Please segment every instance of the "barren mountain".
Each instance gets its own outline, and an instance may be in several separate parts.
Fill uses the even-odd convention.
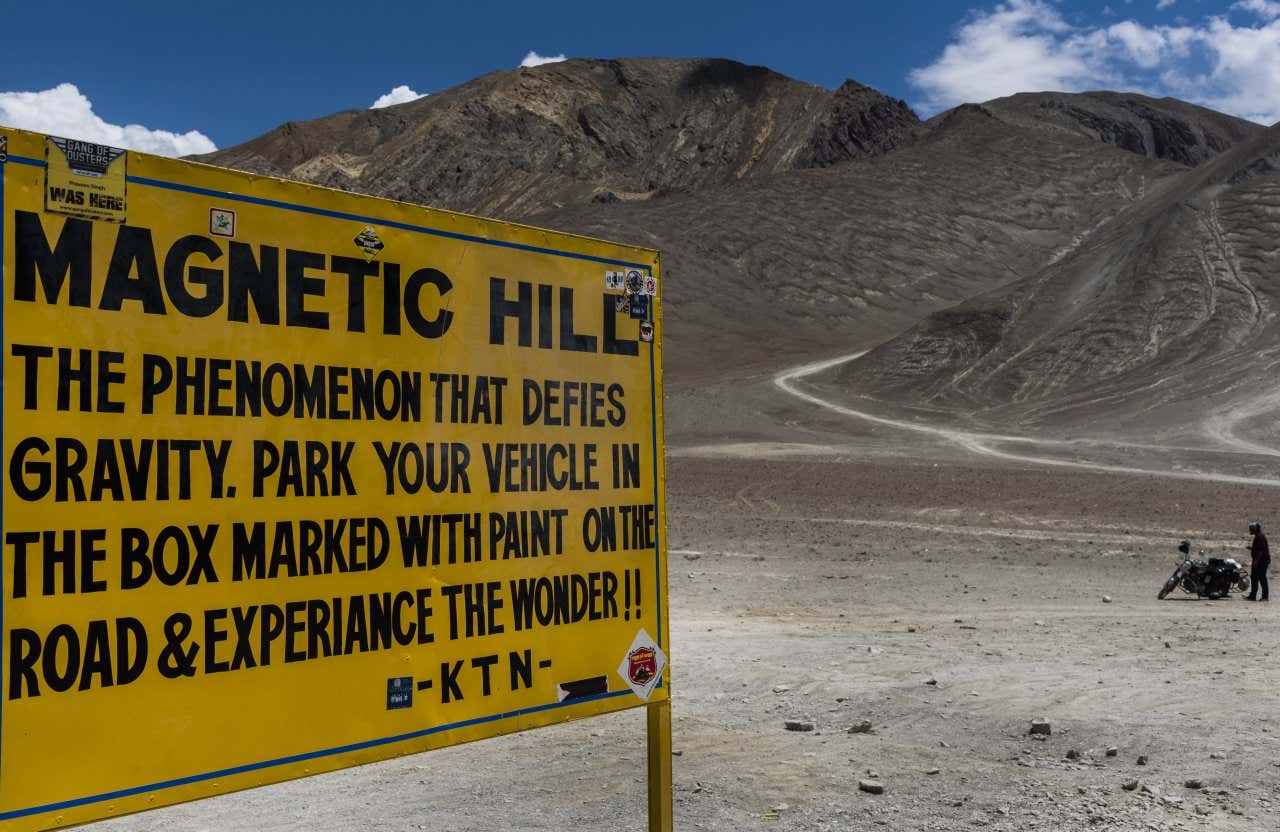
[[[1076,94],[1052,93],[1023,93],[987,102],[984,106],[1001,118],[1012,123],[1063,130],[1147,156],[1194,166],[1212,158],[1232,146],[1261,132],[1264,128],[1256,124],[1171,98],[1154,99],[1136,94],[1099,91]]]
[[[857,391],[884,399],[967,413],[979,422],[1042,429],[1069,425],[1072,430],[1117,431],[1130,435],[1175,437],[1255,450],[1280,438],[1275,419],[1280,399],[1273,389],[1280,357],[1280,127],[1266,129],[1206,165],[1187,172],[1136,203],[1068,256],[1027,278],[937,314],[872,353],[847,371],[845,381]]]
[[[923,140],[884,156],[820,170],[797,171],[644,202],[568,208],[532,216],[533,223],[654,246],[664,252],[668,360],[678,379],[718,374],[728,368],[771,363],[796,354],[827,353],[889,338],[925,315],[1038,271],[1163,180],[1186,169],[1068,134],[1008,124],[981,107],[962,107],[936,122]]]
[[[1229,181],[1262,164],[1247,151],[1187,172],[1234,145],[1251,145],[1263,128],[1179,101],[1113,93],[1033,93],[957,108],[921,124],[906,105],[850,80],[833,92],[759,68],[721,60],[627,59],[573,61],[491,74],[409,104],[285,125],[249,143],[212,154],[207,161],[427,204],[484,213],[656,247],[664,252],[668,361],[674,382],[702,380],[799,356],[851,349],[889,339],[934,311],[939,315],[884,349],[880,380],[857,388],[915,403],[922,383],[931,402],[987,407],[1059,393],[1141,362],[1131,349],[1074,369],[1028,363],[1025,378],[1013,374],[1023,356],[990,377],[974,372],[953,383],[970,361],[1021,343],[1010,334],[1006,298],[1075,268],[1092,292],[1102,285],[1083,260],[1123,228],[1168,229],[1127,267],[1146,268],[1141,258],[1180,251],[1186,184],[1212,169]],[[1098,302],[1122,335],[1105,336],[1164,349],[1176,323],[1203,318],[1203,306],[1161,294],[1159,327],[1113,294]],[[1220,317],[1230,289],[1214,290],[1211,306]],[[1080,331],[1081,349],[1097,349],[1096,329]],[[1008,284],[1011,289],[966,306],[959,304]],[[1160,291],[1151,279],[1134,297]],[[1073,294],[1044,303],[1080,303]]]
[[[563,204],[628,200],[885,153],[908,140],[920,122],[906,104],[850,80],[834,92],[766,70],[725,60],[661,59],[579,60],[493,73],[405,105],[376,110],[349,111],[308,122],[292,122],[247,143],[200,158],[211,163],[440,207],[513,218]]]

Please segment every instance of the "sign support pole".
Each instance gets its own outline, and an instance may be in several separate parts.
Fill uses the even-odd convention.
[[[648,795],[649,832],[672,832],[673,826],[672,799],[672,741],[671,704],[669,698],[647,705]]]

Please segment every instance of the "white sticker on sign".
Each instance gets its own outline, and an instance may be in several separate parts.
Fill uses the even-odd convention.
[[[660,681],[667,662],[667,656],[645,630],[641,629],[637,634],[618,669],[618,673],[637,696],[647,701]]]

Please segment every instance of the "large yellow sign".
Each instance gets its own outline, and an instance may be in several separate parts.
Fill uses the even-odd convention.
[[[0,129],[0,284],[3,288],[3,547],[0,559],[0,829],[46,829],[664,700],[668,641],[658,259],[655,252],[138,154],[73,146],[84,160],[127,173],[127,201],[99,202],[100,216],[55,209],[47,201],[68,157],[39,135]]]

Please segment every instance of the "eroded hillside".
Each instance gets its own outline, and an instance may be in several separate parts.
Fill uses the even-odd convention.
[[[930,317],[846,371],[845,382],[857,391],[882,399],[941,407],[988,424],[1017,424],[1030,430],[1058,426],[1210,440],[1255,450],[1280,438],[1275,426],[1280,397],[1272,391],[1280,356],[1280,125],[1265,131],[1140,201],[1068,256],[1028,278]]]

